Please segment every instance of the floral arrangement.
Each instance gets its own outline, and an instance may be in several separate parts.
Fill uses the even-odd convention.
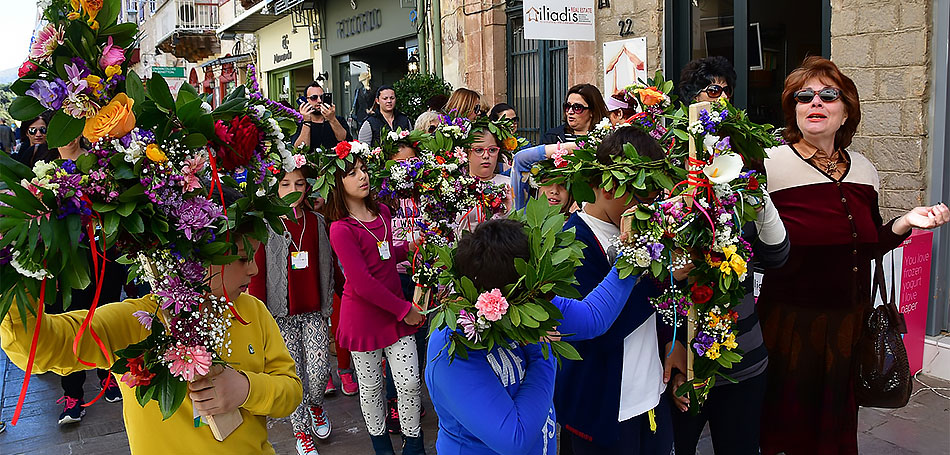
[[[303,116],[299,112],[280,103],[266,98],[261,91],[257,77],[256,67],[252,64],[247,64],[247,80],[246,84],[249,97],[262,103],[272,112],[281,117],[292,119],[295,123],[299,124],[303,122]]]
[[[65,105],[73,95],[91,109],[88,117],[75,117],[67,108],[57,111],[50,126],[50,145],[69,143],[81,133],[93,143],[91,149],[74,160],[38,161],[32,170],[2,154],[0,161],[5,170],[0,180],[9,193],[0,195],[4,207],[0,219],[0,247],[9,252],[12,267],[0,267],[0,318],[16,303],[21,313],[34,312],[40,325],[44,302],[62,294],[67,307],[73,290],[103,285],[106,250],[114,249],[124,256],[119,261],[132,265],[130,276],[146,278],[152,286],[155,310],[131,315],[151,331],[145,340],[117,352],[112,368],[134,391],[140,405],[155,399],[165,419],[175,413],[187,394],[187,382],[207,373],[212,363],[226,363],[230,351],[227,336],[232,317],[246,324],[234,308],[231,296],[211,296],[209,268],[239,259],[231,232],[239,231],[265,242],[269,228],[282,232],[280,217],[289,211],[288,201],[275,197],[279,173],[294,169],[294,160],[283,141],[295,128],[293,120],[259,99],[247,98],[245,87],[239,87],[214,110],[186,83],[174,98],[162,76],[154,75],[145,85],[123,62],[105,66],[119,58],[115,46],[129,44],[137,32],[135,24],[114,24],[120,8],[119,0],[67,3],[54,0],[44,13],[53,30],[63,29],[83,39],[47,42],[49,56],[30,55],[37,68],[14,83],[19,107],[10,111],[19,120],[36,115],[34,103],[46,108],[33,94],[37,82],[56,84],[57,73],[45,66],[49,57],[67,77]],[[114,358],[89,325],[98,303],[94,301],[75,339],[74,352],[84,334],[94,337],[108,360]],[[85,250],[93,257],[91,271]],[[99,61],[95,67],[81,63]],[[88,23],[97,20],[98,29]]]
[[[528,260],[515,258],[515,267],[521,276],[517,282],[509,284],[503,289],[477,289],[471,279],[460,274],[454,264],[455,250],[448,247],[440,247],[436,266],[444,270],[439,279],[446,291],[440,296],[438,305],[431,310],[430,332],[447,327],[452,330],[451,341],[447,347],[450,358],[458,356],[466,359],[468,350],[491,349],[497,345],[506,345],[512,341],[519,343],[537,343],[559,324],[562,314],[550,301],[551,294],[569,297],[580,297],[573,285],[577,283],[573,271],[581,263],[583,243],[575,239],[573,230],[561,231],[565,218],[558,208],[534,198],[521,210],[508,217],[523,223],[531,245],[531,254]],[[575,349],[566,341],[552,341],[550,345],[551,353],[557,357],[576,360],[580,358]],[[546,358],[550,354],[545,344],[543,351]]]
[[[665,322],[679,328],[691,317],[695,332],[688,344],[694,355],[694,377],[677,391],[678,395],[689,394],[693,409],[699,409],[718,376],[728,377],[719,372],[721,368],[729,368],[742,358],[736,342],[736,324],[738,317],[734,309],[746,292],[742,284],[747,276],[753,248],[741,237],[742,225],[756,219],[756,210],[763,202],[763,176],[755,171],[744,171],[745,164],[765,158],[764,149],[774,144],[768,133],[770,126],[750,123],[743,113],[721,99],[700,110],[697,121],[688,126],[688,132],[673,132],[678,137],[687,134],[696,144],[695,156],[687,157],[688,177],[673,188],[668,199],[636,206],[625,213],[621,236],[616,242],[619,254],[617,266],[621,276],[648,274],[666,285],[664,292],[650,301]],[[695,267],[690,274],[690,285],[685,288],[673,280],[671,273],[691,262]]]
[[[337,169],[344,170],[347,165],[354,165],[357,159],[368,165],[373,158],[370,148],[367,144],[357,141],[341,141],[332,150],[325,150],[319,147],[312,149],[305,147],[298,148],[296,153],[306,156],[308,162],[314,164],[316,178],[307,178],[312,188],[312,195],[327,198],[335,185],[335,179],[334,175]]]

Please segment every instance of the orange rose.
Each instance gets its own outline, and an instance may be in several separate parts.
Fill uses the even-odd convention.
[[[638,90],[638,93],[642,102],[648,106],[652,106],[661,103],[664,99],[664,94],[656,89],[656,87],[649,87],[642,89]]]
[[[135,117],[132,110],[134,100],[127,97],[126,93],[119,93],[103,108],[94,116],[87,119],[83,131],[83,136],[93,143],[108,135],[114,138],[118,138],[127,135],[135,126]]]
[[[506,150],[512,151],[516,149],[518,145],[518,140],[514,137],[507,137],[503,142],[503,146],[504,146]]]

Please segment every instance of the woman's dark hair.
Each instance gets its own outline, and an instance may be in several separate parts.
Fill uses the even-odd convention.
[[[381,95],[382,92],[386,90],[392,90],[395,95],[395,90],[393,86],[389,85],[383,85],[376,89],[374,98],[378,99]]]
[[[795,92],[801,89],[809,79],[816,78],[839,89],[841,93],[840,101],[845,105],[847,118],[845,123],[836,131],[834,145],[836,149],[844,149],[849,146],[861,120],[860,102],[857,89],[853,80],[840,71],[836,64],[829,60],[818,56],[811,56],[805,58],[801,66],[790,73],[786,79],[782,96],[782,105],[786,126],[782,133],[784,139],[790,144],[802,141],[802,134],[797,122],[796,106],[798,104],[794,97]]]
[[[586,83],[574,85],[570,88],[565,96],[565,103],[571,94],[578,94],[583,97],[589,108],[591,116],[590,123],[588,129],[592,128],[602,119],[609,115],[603,96],[599,89],[596,86]],[[574,133],[573,129],[567,123],[567,114],[565,113],[563,117],[565,124],[565,128],[568,133]]]
[[[335,186],[328,196],[323,211],[323,215],[331,222],[345,218],[349,215],[349,211],[346,205],[345,194],[342,181],[345,176],[355,168],[356,163],[366,166],[361,159],[357,159],[352,162],[347,162],[345,168],[341,170],[337,168],[333,175],[335,182]],[[375,195],[371,189],[369,194],[364,198],[364,202],[367,208],[375,215],[379,215],[379,209],[378,204],[375,199]]]
[[[522,224],[518,221],[507,219],[493,219],[478,225],[474,231],[463,236],[458,243],[454,259],[455,265],[459,273],[471,279],[477,290],[484,291],[496,289],[503,290],[506,285],[516,282],[520,276],[514,265],[515,258],[530,259],[530,242]]]
[[[449,98],[446,94],[437,94],[427,99],[427,105],[428,109],[434,111],[438,112],[442,112]]]
[[[20,126],[21,130],[25,133],[27,129],[39,120],[43,120],[48,127],[52,114],[49,110],[41,114],[37,117],[22,122]]]
[[[514,107],[506,103],[499,103],[493,106],[489,112],[489,120],[493,121],[497,121],[501,113],[505,111],[510,110],[517,112]]]
[[[606,136],[596,151],[596,159],[603,164],[610,164],[612,161],[612,157],[623,155],[623,145],[628,144],[633,145],[639,155],[655,160],[664,159],[665,153],[661,145],[651,136],[646,132],[634,126],[629,126],[620,128]]]
[[[734,92],[737,75],[731,63],[727,58],[720,56],[711,56],[690,61],[681,72],[679,89],[680,95],[685,103],[690,103],[698,96],[701,91],[718,79],[724,80]]]

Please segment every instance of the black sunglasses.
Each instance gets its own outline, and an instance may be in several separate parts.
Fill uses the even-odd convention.
[[[573,103],[573,104],[564,102],[563,109],[567,112],[580,113],[590,108],[586,106],[579,103]]]
[[[812,101],[817,93],[822,102],[833,102],[839,99],[841,95],[840,89],[832,88],[824,88],[816,93],[813,89],[809,88],[795,92],[793,96],[798,103],[804,104],[812,102]]]
[[[711,98],[718,98],[724,93],[731,98],[732,96],[732,88],[729,86],[725,86],[717,84],[711,84],[699,92],[704,92]]]
[[[39,132],[43,134],[47,134],[47,128],[45,127],[41,127],[37,128],[35,127],[31,127],[29,128],[28,129],[28,134],[31,135],[36,135],[38,131]]]
[[[319,95],[316,94],[308,96],[309,100],[314,101],[320,100],[322,96],[323,95]]]

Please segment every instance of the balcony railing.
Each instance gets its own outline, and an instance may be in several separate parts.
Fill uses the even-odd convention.
[[[153,18],[156,22],[156,34],[160,43],[176,32],[201,32],[214,31],[219,25],[218,2],[214,0],[168,0],[156,11]]]

